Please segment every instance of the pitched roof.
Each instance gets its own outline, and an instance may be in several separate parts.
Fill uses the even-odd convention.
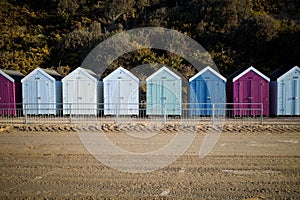
[[[250,71],[253,71],[254,72],[263,78],[268,81],[270,81],[270,79],[262,73],[256,69],[252,66],[248,67],[250,68],[244,69],[240,69],[235,72],[226,79],[229,80],[233,82],[235,82],[235,81],[243,76]]]
[[[162,67],[157,71],[153,73],[153,74],[146,78],[146,82],[147,81],[155,77],[155,76],[163,71],[166,71],[167,72],[176,79],[178,80],[182,80],[182,78],[174,72],[165,66]]]
[[[109,76],[107,76],[102,80],[104,81],[108,79],[110,79],[111,76],[113,76],[113,74],[118,72],[121,71],[128,75],[130,77],[134,80],[138,82],[139,82],[139,79],[132,73],[124,68],[120,66],[121,67],[119,67],[108,75]]]
[[[31,74],[38,72],[36,71],[38,71],[48,76],[50,79],[60,81],[62,79],[61,75],[56,72],[57,71],[47,69],[37,68],[35,69],[21,80],[21,82],[27,81],[25,80],[31,76]]]
[[[62,78],[62,77],[59,73],[54,70],[46,69],[42,69],[41,67],[41,69],[51,76],[57,80],[61,80]]]
[[[2,69],[0,70],[0,74],[1,74],[11,81],[14,82],[15,80],[19,81],[23,78],[24,78],[25,75],[20,72],[21,71],[13,70],[7,70]]]
[[[70,75],[77,72],[78,71],[82,72],[84,74],[89,77],[98,81],[100,78],[97,74],[90,70],[85,68],[79,67],[78,67],[69,74],[62,79],[62,81],[63,81],[67,79],[68,79],[69,75]]]
[[[282,77],[282,76],[295,69],[296,69],[300,70],[300,68],[297,66],[293,66],[295,67],[283,67],[279,68],[270,74],[270,77],[272,81],[276,81],[277,79]]]
[[[80,67],[78,68],[80,68],[92,76],[98,80],[100,79],[100,76],[99,76],[94,72],[92,70]]]
[[[221,79],[226,82],[226,78],[221,75],[221,74],[217,72],[209,66],[206,67],[200,71],[192,77],[189,79],[189,82],[193,81],[195,79],[199,76],[207,71],[210,71],[214,74]]]

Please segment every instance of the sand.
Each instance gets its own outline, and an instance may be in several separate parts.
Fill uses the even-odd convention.
[[[141,124],[129,125],[104,124],[97,126],[44,125],[42,126],[34,125],[0,126],[0,199],[15,198],[30,199],[34,198],[57,199],[300,199],[300,125],[225,125],[219,139],[211,152],[205,158],[199,158],[198,152],[209,125],[185,126],[170,125],[161,127],[155,127]],[[188,150],[173,163],[157,171],[145,173],[135,173],[121,172],[103,164],[92,156],[83,145],[77,131],[94,132],[100,131],[118,146],[133,152],[152,151],[162,146],[173,138],[179,130],[188,133],[196,133],[194,141]],[[156,136],[145,139],[131,139],[127,133],[151,133],[154,129],[158,132]]]

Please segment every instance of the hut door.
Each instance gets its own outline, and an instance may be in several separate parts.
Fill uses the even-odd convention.
[[[213,97],[217,95],[216,90],[218,88],[217,81],[210,80],[206,80],[204,88],[204,95],[206,106],[206,115],[212,115],[212,103],[216,103],[216,99]]]
[[[65,110],[66,114],[77,114],[78,106],[78,102],[77,98],[78,94],[77,81],[75,80],[67,80],[66,83],[66,89],[63,90],[64,96],[64,103],[67,103],[63,105],[67,108]]]
[[[296,77],[293,81],[292,87],[293,89],[292,88],[293,94],[293,104],[292,115],[299,115],[300,113],[299,109],[300,110],[299,106],[300,102],[299,96],[300,90],[299,86],[300,84],[299,80],[297,79],[295,79],[299,77]]]
[[[173,81],[165,80],[161,80],[157,86],[158,92],[160,92],[159,96],[158,96],[160,99],[161,115],[162,114],[166,113],[168,116],[168,114],[172,115],[174,107],[174,99],[176,98],[173,93],[171,88],[173,88]]]
[[[158,94],[158,98],[160,98],[160,102],[159,103],[158,108],[161,108],[161,114],[164,114],[166,110],[166,113],[168,109],[166,104],[168,103],[167,99],[168,97],[166,95],[167,86],[165,84],[163,80],[161,82],[160,80],[157,86],[157,90],[158,90],[157,92],[161,94]]]
[[[37,92],[38,88],[37,88],[38,86],[37,81],[33,80],[34,81],[29,80],[31,81],[27,81],[23,86],[23,94],[24,92],[23,99],[23,104],[24,112],[28,114],[38,114],[38,103],[37,99],[38,91]]]
[[[122,80],[122,82],[120,84],[120,103],[121,108],[120,111],[122,111],[121,114],[125,114],[129,115],[138,114],[138,103],[137,89],[138,89],[134,83],[136,83],[132,80],[128,79],[126,80]]]
[[[124,80],[120,80],[119,85],[119,95],[120,101],[119,99],[120,104],[119,113],[122,114],[127,114],[131,113],[129,111],[132,106],[133,105],[130,105],[130,97],[132,94],[132,85],[130,80],[126,80],[122,79]]]
[[[81,114],[91,114],[92,110],[91,110],[93,107],[92,102],[93,104],[93,99],[94,93],[91,94],[89,91],[91,91],[90,84],[91,83],[87,80],[79,80],[81,81],[77,81],[78,94],[78,113]]]
[[[36,81],[37,87],[37,92],[38,110],[38,114],[48,114],[53,112],[54,111],[49,109],[52,107],[53,107],[53,102],[51,102],[49,98],[50,98],[49,93],[49,84],[51,84],[47,81]]]
[[[178,91],[179,89],[181,93],[181,89],[178,81],[176,80],[165,80],[163,84],[163,93],[164,91],[163,99],[166,106],[166,113],[169,115],[180,115],[181,113],[181,95],[180,97]]]
[[[197,99],[198,99],[197,103],[199,104],[199,114],[202,115],[207,115],[207,103],[208,103],[207,101],[209,97],[208,96],[209,94],[207,86],[205,81],[203,80],[199,80],[198,83],[198,87],[196,92],[198,97]]]
[[[242,100],[237,102],[242,104],[238,105],[238,106],[240,109],[238,113],[243,116],[247,116],[251,113],[249,111],[251,107],[251,102],[253,98],[251,93],[253,89],[252,88],[252,80],[240,80],[239,83],[240,84],[239,91],[239,99]]]
[[[282,106],[283,110],[283,115],[295,115],[297,104],[296,106],[297,92],[297,80],[291,79],[285,81],[284,82],[282,86],[284,89],[282,98],[283,98]]]
[[[256,103],[263,103],[263,99],[262,99],[264,95],[263,93],[264,91],[264,86],[263,82],[262,82],[258,80],[249,80],[250,82],[250,88],[249,105],[249,115],[254,116],[260,115],[260,108],[262,106]]]
[[[5,95],[6,91],[5,84],[7,84],[4,80],[3,83],[1,79],[0,84],[0,115],[2,114],[6,114],[6,110],[5,112],[6,105],[4,104],[6,100],[7,97],[5,96],[6,94]]]
[[[105,113],[108,114],[117,114],[117,108],[120,102],[120,85],[119,87],[120,81],[118,80],[108,80],[105,86],[106,86],[105,89],[106,96],[104,97],[106,101],[105,102]]]
[[[13,86],[10,82],[6,81],[1,82],[0,80],[0,114],[9,114],[14,113],[14,109],[13,111],[14,105],[14,99],[13,90]]]

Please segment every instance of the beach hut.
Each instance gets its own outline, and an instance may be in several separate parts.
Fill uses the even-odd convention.
[[[270,79],[266,76],[253,67],[252,66],[244,70],[238,70],[227,79],[227,92],[228,102],[233,104],[233,110],[232,114],[235,116],[256,116],[262,114],[268,117],[269,113],[269,85]],[[261,113],[261,108],[263,109],[263,113]]]
[[[205,115],[212,115],[212,109],[214,109],[214,114],[219,115],[225,115],[226,91],[226,79],[220,74],[210,67],[208,66],[200,71],[195,75],[189,79],[190,91],[190,107],[192,116]],[[212,107],[214,103],[214,108]]]
[[[19,113],[21,109],[22,97],[21,80],[24,76],[23,74],[18,71],[12,70],[5,70],[1,69],[0,72],[0,115],[17,115],[17,111]]]
[[[271,114],[276,116],[283,115],[281,116],[288,115],[300,115],[300,67],[296,66],[292,68],[282,68],[277,70],[270,75],[271,80],[270,87],[270,110]]]
[[[139,86],[140,82],[138,78],[133,74],[129,71],[123,68],[124,67],[119,67],[103,79],[104,101],[104,115],[139,115]]]
[[[62,79],[63,89],[63,114],[68,115],[70,114],[75,115],[97,115],[99,106],[102,101],[102,81],[99,81],[100,77],[96,75],[93,71],[79,67]]]
[[[54,115],[58,114],[61,108],[62,98],[62,90],[61,77],[56,71],[45,69],[37,68],[30,73],[21,80],[22,84],[23,109],[24,114],[33,115],[45,115],[54,114]]]
[[[181,115],[182,91],[182,81],[181,77],[166,67],[164,66],[150,76],[146,80],[146,115]]]

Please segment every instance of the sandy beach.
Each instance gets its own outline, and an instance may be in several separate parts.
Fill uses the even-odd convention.
[[[0,199],[15,198],[30,199],[34,198],[53,199],[300,199],[300,193],[300,125],[224,125],[219,139],[211,152],[205,158],[199,158],[198,152],[207,130],[206,125],[199,125],[194,127],[168,126],[159,129],[157,135],[146,140],[129,138],[128,132],[132,131],[141,132],[152,132],[153,127],[138,125],[131,127],[123,125],[104,124],[100,126],[80,127],[47,125],[39,126],[28,125],[10,126],[1,126],[0,131],[0,164]],[[118,146],[129,151],[144,152],[153,151],[172,139],[178,130],[184,131],[189,132],[195,132],[196,136],[190,148],[173,163],[157,171],[145,173],[135,173],[121,172],[103,164],[90,154],[81,142],[78,131],[100,131]]]

